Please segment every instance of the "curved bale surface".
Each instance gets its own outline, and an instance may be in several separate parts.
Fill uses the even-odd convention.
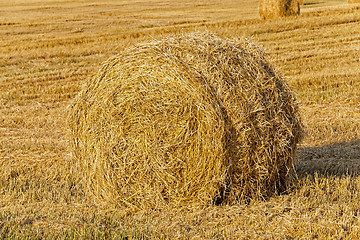
[[[302,1],[303,0],[260,0],[259,9],[259,14],[261,19],[275,19],[275,18],[291,16],[295,16],[300,14],[300,5]]]
[[[252,198],[264,198],[286,189],[288,179],[292,169],[295,149],[301,133],[301,124],[293,95],[280,74],[275,71],[265,58],[263,52],[249,42],[234,42],[222,39],[209,33],[192,33],[136,46],[107,61],[96,77],[90,80],[71,106],[69,123],[71,130],[74,155],[82,170],[87,188],[94,195],[128,208],[139,209],[161,208],[166,205],[181,206],[188,204],[200,205],[233,203],[247,201]]]

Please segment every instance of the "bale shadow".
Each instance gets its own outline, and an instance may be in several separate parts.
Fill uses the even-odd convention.
[[[304,5],[307,5],[305,6],[310,5],[316,5],[326,3],[324,2],[307,2],[309,3],[304,3]]]
[[[336,176],[340,177],[345,175],[353,177],[360,176],[360,139],[349,142],[344,142],[336,143],[328,145],[316,147],[312,147],[300,148],[297,151],[298,160],[295,164],[295,168],[297,173],[300,178],[305,176],[310,175],[314,176],[315,172],[321,175],[330,176]]]

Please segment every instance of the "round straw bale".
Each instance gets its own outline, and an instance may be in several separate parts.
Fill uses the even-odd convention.
[[[143,44],[126,50],[106,62],[96,77],[90,80],[71,106],[69,123],[72,135],[73,151],[83,173],[87,188],[95,195],[120,205],[136,209],[160,208],[165,205],[204,204],[212,204],[243,202],[255,197],[266,197],[278,192],[285,190],[292,167],[295,149],[301,133],[301,125],[294,97],[281,75],[269,64],[261,50],[248,41],[233,41],[221,39],[211,33],[192,33]]]
[[[293,16],[301,14],[300,13],[300,7],[299,0],[260,0],[259,9],[259,14],[261,19],[273,19],[281,17]]]

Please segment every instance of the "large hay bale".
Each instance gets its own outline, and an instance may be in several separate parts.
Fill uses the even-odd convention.
[[[89,190],[96,195],[121,205],[138,209],[157,208],[168,204],[177,206],[187,204],[231,203],[248,200],[255,197],[266,197],[285,189],[293,164],[294,154],[301,130],[299,117],[292,93],[282,78],[266,60],[263,52],[249,42],[235,42],[221,39],[209,33],[194,33],[140,45],[124,51],[118,56],[107,61],[95,78],[90,80],[72,105],[69,123],[72,131],[74,152],[82,170]]]
[[[273,19],[281,17],[293,16],[301,14],[300,13],[300,7],[299,0],[260,0],[259,9],[259,14],[262,20],[263,19]]]

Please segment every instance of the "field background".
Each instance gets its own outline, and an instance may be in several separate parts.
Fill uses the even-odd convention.
[[[258,0],[96,0],[69,1],[65,0],[0,0],[0,239],[15,238],[38,239],[42,238],[77,239],[99,238],[136,239],[164,238],[173,239],[299,239],[319,238],[324,239],[360,239],[360,123],[360,4],[349,4],[344,0],[322,1],[306,0],[299,17],[282,19],[265,22],[258,18]],[[265,49],[273,64],[285,75],[299,102],[301,113],[306,129],[306,135],[297,152],[298,160],[296,164],[299,180],[289,194],[274,197],[267,201],[254,201],[248,205],[226,206],[212,206],[202,209],[187,208],[181,209],[171,209],[161,212],[142,212],[133,214],[92,199],[84,194],[77,170],[72,165],[66,121],[67,108],[82,86],[99,68],[103,61],[124,49],[139,42],[151,40],[170,34],[206,30],[227,38],[248,38]]]

